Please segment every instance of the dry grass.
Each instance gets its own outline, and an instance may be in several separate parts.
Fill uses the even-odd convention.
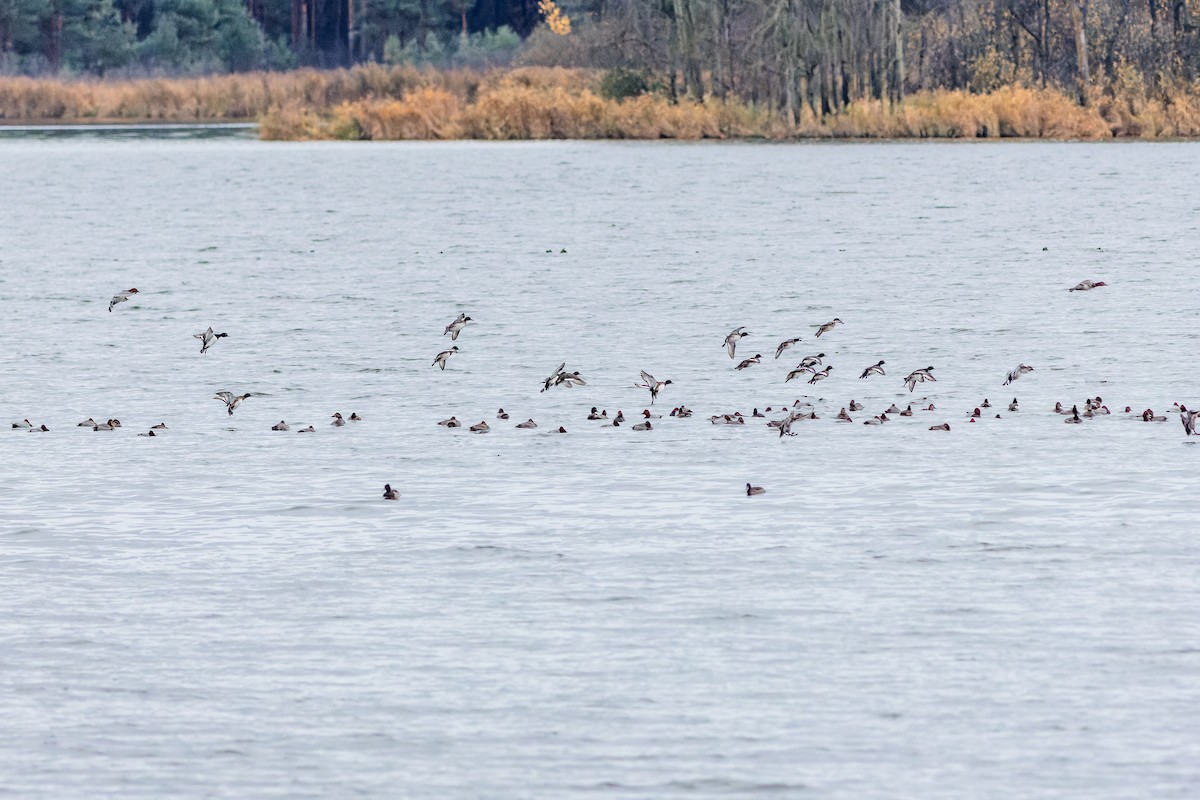
[[[482,73],[364,65],[347,70],[247,74],[185,79],[154,79],[112,82],[16,78],[0,78],[0,121],[28,122],[153,121],[189,122],[258,120],[264,139],[528,139],[573,138],[682,139],[759,137],[770,138],[983,138],[1016,137],[1069,139],[1200,137],[1200,85],[1179,84],[1151,94],[1139,75],[1123,67],[1110,87],[1094,90],[1086,108],[1059,91],[1010,85],[985,94],[942,90],[912,94],[896,105],[878,101],[860,101],[822,120],[807,113],[799,124],[790,124],[769,109],[735,100],[672,101],[651,93],[618,102],[598,95],[599,73],[588,70],[530,67]]]

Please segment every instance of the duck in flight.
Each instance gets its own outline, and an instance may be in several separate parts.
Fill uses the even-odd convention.
[[[1092,289],[1107,286],[1106,282],[1100,281],[1085,280],[1067,290],[1071,292],[1080,291],[1088,291]]]
[[[754,357],[743,360],[734,368],[737,370],[742,370],[752,365],[760,363],[762,358],[761,354],[756,354]]]
[[[914,389],[916,383],[922,383],[928,381],[936,382],[936,378],[931,375],[933,367],[932,366],[914,371],[903,381],[911,393]]]
[[[242,401],[251,397],[250,393],[235,396],[230,391],[222,391],[215,394],[213,399],[220,399],[226,404],[228,416],[232,416],[234,411],[242,402]]]
[[[652,405],[660,392],[666,385],[672,384],[672,380],[658,381],[646,371],[642,370],[640,374],[643,384],[637,384],[638,388],[647,388],[650,392]]]
[[[458,352],[457,346],[452,346],[450,349],[440,352],[435,358],[431,365],[439,366],[441,370],[444,371],[447,361],[450,357]]]
[[[1018,379],[1023,375],[1028,373],[1034,371],[1034,367],[1023,364],[1019,364],[1018,367],[1009,372],[1003,385],[1006,386]]]
[[[115,306],[121,303],[127,302],[132,295],[138,293],[138,289],[134,288],[130,288],[130,289],[119,292],[112,297],[108,307],[108,311],[111,312]]]
[[[213,329],[210,325],[205,332],[193,334],[193,337],[202,340],[202,347],[200,351],[202,355],[206,353],[213,344],[220,338],[225,338],[229,335],[226,333],[214,333]]]
[[[882,360],[875,364],[865,369],[860,376],[860,379],[864,379],[872,375],[885,375],[884,366],[885,362]]]
[[[831,321],[820,326],[816,334],[818,338],[823,334],[831,331],[839,324],[844,324],[840,318],[836,318]]]
[[[725,338],[724,343],[728,354],[731,359],[735,358],[736,347],[741,338],[750,335],[744,331],[745,326],[739,326],[729,333]]]
[[[446,326],[443,336],[449,334],[454,342],[468,323],[473,319],[464,313],[458,316],[453,322]]]
[[[799,337],[785,340],[778,345],[775,354],[775,358],[778,359],[783,352],[790,347],[800,341]]]

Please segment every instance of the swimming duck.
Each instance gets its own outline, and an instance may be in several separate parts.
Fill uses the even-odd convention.
[[[588,416],[587,420],[607,420],[608,418],[606,410],[603,412],[598,412],[596,407],[592,407],[591,411]]]
[[[111,422],[106,422],[104,423],[99,423],[93,427],[93,431],[110,431],[115,429]]]
[[[228,416],[232,416],[235,409],[240,405],[243,400],[252,397],[250,393],[236,396],[228,391],[222,391],[215,394],[213,399],[218,399],[226,403]]]
[[[745,326],[739,326],[729,333],[725,338],[724,342],[728,355],[732,360],[735,356],[736,347],[740,339],[750,335],[744,331]]]
[[[158,424],[151,426],[151,430],[165,430],[168,426],[164,423],[158,423]]]
[[[693,411],[682,406],[675,410],[674,416],[681,418],[687,418],[693,416]]]
[[[839,412],[836,418],[837,421],[842,422],[851,422],[852,420],[848,413],[846,408],[844,406]]]
[[[447,361],[450,357],[458,352],[457,346],[452,346],[450,349],[440,352],[435,358],[431,365],[439,366],[440,369],[444,371]]]
[[[625,418],[622,410],[618,410],[617,414],[614,418],[614,422],[619,423],[625,423]]]
[[[986,397],[985,399],[981,405],[981,408],[990,408],[991,406],[990,402]]]
[[[503,408],[499,408],[497,416],[497,419],[504,420],[508,420],[511,416],[506,412],[505,412]]]
[[[852,399],[849,406],[850,411],[856,411],[861,410],[864,408],[863,404],[857,402],[856,400]]]
[[[339,411],[332,415],[332,426],[340,427],[344,426],[346,423]]]
[[[1019,406],[1017,398],[1014,397],[1012,401],[1008,406],[1008,411],[1013,412],[1019,411]]]
[[[1062,402],[1056,402],[1054,412],[1058,414],[1063,415],[1073,413],[1069,410],[1064,408]]]
[[[97,424],[94,419],[90,418],[82,422],[77,424],[77,427],[93,427]]]
[[[1075,286],[1069,289],[1070,292],[1079,291],[1086,291],[1100,287],[1107,286],[1106,282],[1100,281],[1084,280]]]
[[[944,424],[938,425],[930,426],[929,430],[934,430],[949,431],[951,426],[947,423],[942,423]]]
[[[653,430],[652,424],[649,420],[632,426],[632,430],[641,431]]]
[[[762,355],[757,353],[754,357],[743,360],[734,368],[737,370],[742,370],[752,365],[760,363]]]
[[[648,410],[643,410],[642,415],[643,419],[660,419],[662,415],[658,414],[653,414]]]
[[[302,433],[307,432],[315,432],[315,428],[310,424],[308,427],[300,429],[296,432]]]
[[[111,299],[107,310],[111,313],[115,305],[128,301],[131,295],[138,293],[136,287],[116,293]]]
[[[456,419],[455,415],[450,418],[439,422],[437,424],[444,427],[453,428],[461,427],[461,422]]]
[[[227,337],[228,333],[214,333],[213,329],[210,325],[206,331],[196,334],[192,336],[202,341],[201,355],[205,354],[208,350],[218,339]]]
[[[797,365],[797,369],[808,369],[823,364],[824,353],[820,353],[818,354],[804,357]]]
[[[783,352],[790,347],[800,341],[799,337],[786,340],[780,343],[777,348],[775,354],[775,358],[778,359]]]
[[[563,433],[563,434],[567,433],[567,431],[564,427],[560,426],[558,430],[557,428],[557,433]]]
[[[280,422],[275,425],[273,425],[271,429],[274,431],[289,431],[290,427],[285,421],[281,420]]]
[[[981,418],[982,414],[981,413],[981,409],[977,406],[969,415],[969,417],[974,418]]]
[[[515,427],[519,429],[534,429],[538,427],[535,421],[530,418],[525,422],[517,424]]]
[[[907,376],[904,382],[907,387],[912,392],[918,382],[922,383],[926,381],[937,382],[931,373],[934,368],[931,366],[926,368],[913,371],[909,376]]]
[[[29,432],[49,432],[48,428],[44,423],[41,426],[35,427],[29,429]]]
[[[902,412],[894,402],[886,411],[885,413],[894,414],[898,414]]]
[[[913,409],[910,403],[904,411],[899,412],[900,416],[910,417],[913,416]]]
[[[760,412],[756,406],[753,410],[751,417],[756,418],[765,418],[765,414]]]
[[[673,384],[671,380],[661,381],[657,381],[654,377],[644,370],[641,370],[640,375],[644,383],[637,386],[641,388],[646,388],[650,391],[652,405],[661,390],[667,385]]]
[[[1072,416],[1064,421],[1065,423],[1074,424],[1078,424],[1082,422],[1082,420],[1078,411],[1077,407],[1073,407],[1072,412]]]
[[[486,433],[490,431],[490,427],[488,425],[486,421],[482,421],[476,425],[470,426],[469,430],[474,433]]]
[[[1196,419],[1200,415],[1200,411],[1190,411],[1184,406],[1180,404],[1179,409],[1181,420],[1186,436],[1196,435]]]
[[[816,337],[819,337],[823,334],[833,330],[838,324],[845,324],[838,318],[836,318],[831,321],[820,326],[816,333]]]
[[[1009,372],[1003,385],[1007,386],[1023,375],[1028,373],[1034,371],[1034,368],[1027,365],[1021,364],[1016,368]]]
[[[382,497],[386,500],[397,500],[400,496],[399,492],[393,489],[389,484],[385,484],[384,491]]]
[[[156,437],[157,435],[155,431],[152,429],[147,432],[138,434],[139,437]]]
[[[866,425],[881,425],[887,421],[886,414],[881,415],[865,421],[863,424]]]
[[[766,490],[762,487],[752,486],[749,482],[746,485],[746,492],[747,496],[752,496],[764,494]]]
[[[1151,409],[1146,409],[1141,416],[1142,420],[1148,422],[1164,422],[1167,420],[1167,416],[1155,416]]]
[[[27,418],[23,420],[23,421],[11,424],[13,429],[31,429],[34,427]]]
[[[814,384],[829,377],[829,373],[832,371],[832,366],[827,366],[822,370],[813,374],[808,384]]]
[[[107,421],[109,425],[115,428],[120,428],[121,424],[120,420],[115,418]]]
[[[468,322],[473,319],[465,314],[460,314],[455,320],[446,327],[443,335],[451,334],[452,342],[456,340],[461,332]]]
[[[885,371],[883,367],[885,363],[882,359],[874,365],[865,369],[860,376],[860,379],[864,379],[874,374],[885,375]]]
[[[352,412],[351,416],[349,417],[349,421],[356,421],[354,422],[362,421],[362,417],[356,414],[356,412]]]

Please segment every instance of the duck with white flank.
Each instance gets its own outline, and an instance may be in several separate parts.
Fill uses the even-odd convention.
[[[443,335],[451,334],[452,342],[456,340],[461,332],[468,322],[473,319],[465,314],[460,314],[455,320],[446,327]]]
[[[1019,406],[1017,398],[1014,397],[1012,401],[1008,406],[1008,411],[1015,412],[1019,411]]]
[[[135,287],[130,289],[119,292],[112,297],[108,306],[108,311],[111,312],[115,306],[121,303],[127,302],[132,295],[139,293]]]
[[[1100,281],[1084,280],[1075,286],[1069,289],[1070,292],[1081,291],[1088,291],[1092,289],[1107,286],[1106,282]]]
[[[735,358],[735,354],[737,343],[743,338],[750,335],[744,331],[744,326],[739,326],[729,333],[725,338],[724,343],[728,354],[731,359]]]
[[[506,412],[505,412],[503,408],[499,408],[497,415],[497,419],[504,420],[508,420],[511,416]]]
[[[340,412],[336,412],[332,417],[331,425],[337,427],[343,427],[346,423],[342,416]]]
[[[234,411],[242,402],[242,401],[251,397],[250,393],[235,396],[230,391],[222,391],[215,394],[213,399],[218,399],[226,404],[228,416],[232,416]]]
[[[206,353],[211,346],[220,338],[225,338],[229,335],[226,333],[214,333],[213,329],[210,325],[204,332],[193,334],[193,338],[201,339],[202,343],[202,347],[200,351],[202,355]]]
[[[860,376],[860,379],[864,379],[872,375],[885,375],[884,364],[886,363],[882,360],[873,365],[865,369]]]
[[[824,353],[821,353],[804,357],[797,365],[797,369],[810,369],[816,366],[823,364]]]
[[[78,427],[93,427],[97,424],[94,419],[90,418],[82,422],[77,424]]]
[[[742,370],[752,365],[760,363],[762,358],[761,354],[756,354],[756,356],[741,361],[735,368],[737,370]]]
[[[809,381],[810,384],[814,384],[829,377],[829,374],[832,370],[832,366],[826,366],[824,369],[818,372],[814,373],[812,377]]]
[[[823,334],[832,331],[838,324],[844,324],[840,318],[835,318],[835,319],[820,326],[816,334],[818,338]]]
[[[936,378],[931,375],[933,367],[931,366],[926,368],[916,370],[907,376],[904,382],[911,393],[914,389],[916,383],[922,383],[927,381],[936,382]]]
[[[448,359],[459,351],[457,346],[452,346],[450,349],[440,352],[435,358],[431,365],[439,366],[440,369],[444,371]]]
[[[13,429],[23,429],[28,430],[34,427],[28,419],[25,419],[22,421],[11,424]]]
[[[799,337],[789,339],[784,341],[779,344],[775,353],[775,358],[778,359],[783,352],[790,347],[800,341]]]
[[[748,482],[746,485],[746,492],[747,496],[752,496],[764,494],[766,492],[765,488],[753,486]]]
[[[639,388],[645,388],[649,390],[652,404],[654,403],[660,391],[667,385],[672,385],[672,380],[658,381],[644,369],[640,373],[643,383],[636,386]]]
[[[383,495],[383,499],[388,500],[397,500],[400,496],[399,492],[393,489],[389,484],[385,484]]]
[[[1008,373],[1007,377],[1003,385],[1007,386],[1025,374],[1034,371],[1033,367],[1021,363],[1018,367]]]
[[[461,427],[461,422],[456,419],[455,415],[450,418],[439,422],[437,424],[444,427],[450,428],[454,428]]]
[[[1185,406],[1181,405],[1179,407],[1180,418],[1187,436],[1196,435],[1196,421],[1198,416],[1200,416],[1200,411],[1189,411]]]

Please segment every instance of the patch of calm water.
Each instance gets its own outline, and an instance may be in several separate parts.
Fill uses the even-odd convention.
[[[1186,447],[1178,419],[1156,426],[1115,415],[1072,427],[1048,409],[1098,394],[1116,411],[1200,401],[1195,377],[1199,147],[1190,144],[768,145],[563,143],[269,144],[235,138],[134,140],[93,137],[0,139],[1,424],[27,418],[52,432],[0,434],[0,678],[7,690],[0,722],[0,792],[16,797],[823,797],[1193,797],[1200,782],[1200,612],[1195,481],[1200,448]],[[636,414],[648,398],[632,386],[641,368],[671,380],[655,411],[685,402],[697,415],[640,433],[585,422],[590,405]],[[710,426],[707,415],[787,403],[813,393],[822,417],[783,441],[762,425]],[[921,397],[939,408],[878,428],[831,421],[853,396],[874,412]],[[817,388],[782,380],[801,355],[821,351],[835,371]],[[444,374],[429,366],[460,309],[474,316]],[[737,355],[764,354],[763,364],[736,373],[721,340],[736,325],[750,330]],[[542,379],[564,359],[590,385],[538,393]],[[495,426],[485,437],[435,426],[448,415]],[[930,364],[940,379],[909,396],[902,376]],[[212,395],[220,389],[253,393],[230,419]],[[191,334],[210,326],[230,334],[202,358]],[[961,424],[985,396],[1004,419]],[[112,434],[74,427],[87,416],[124,421]],[[109,314],[110,294],[133,285],[141,293]],[[1037,370],[1003,389],[1004,374],[1021,361]],[[361,413],[364,423],[331,429],[332,412]],[[1112,284],[1092,293],[1064,291],[1086,277]],[[888,376],[859,381],[859,371],[882,358]],[[814,341],[815,326],[837,316],[847,324]],[[776,362],[774,345],[795,335],[804,340]],[[171,429],[153,440],[134,435],[161,420]],[[280,418],[316,434],[272,433]],[[403,492],[398,503],[378,499],[385,481]],[[747,499],[747,480],[769,491]]]

